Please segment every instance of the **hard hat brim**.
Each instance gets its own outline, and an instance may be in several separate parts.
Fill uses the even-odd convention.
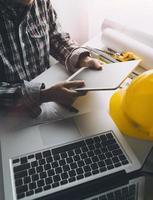
[[[153,135],[150,135],[134,126],[128,119],[125,114],[122,108],[122,104],[125,93],[125,90],[123,89],[119,89],[113,94],[110,100],[110,104],[109,109],[110,114],[113,120],[121,132],[126,135],[139,139],[144,140],[153,140]]]

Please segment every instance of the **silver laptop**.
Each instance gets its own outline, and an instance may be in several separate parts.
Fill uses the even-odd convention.
[[[26,200],[37,199],[48,195],[52,195],[56,193],[101,177],[105,177],[111,174],[125,170],[126,173],[136,170],[140,168],[140,164],[136,157],[122,135],[117,128],[106,111],[102,108],[100,112],[90,112],[51,123],[48,123],[26,128],[16,131],[8,131],[6,132],[1,129],[0,135],[1,147],[2,175],[4,190],[4,200],[12,200],[21,199]],[[68,75],[64,74],[64,76],[60,74],[58,77],[54,77],[56,82],[60,80],[65,80]],[[51,72],[45,72],[49,77],[45,82],[47,86],[53,83],[50,78]],[[42,80],[41,76],[34,80],[41,82],[45,80],[42,74]],[[57,71],[57,65],[53,70]],[[7,126],[8,122],[2,123]]]
[[[140,164],[136,157],[111,119],[106,113],[98,112],[93,113],[88,113],[53,123],[44,124],[13,132],[13,131],[1,134],[1,153],[3,174],[4,194],[5,200],[11,200],[22,199],[27,200],[40,198],[48,195],[52,195],[63,190],[65,190],[102,177],[106,177],[116,172],[116,173],[125,170],[126,173],[136,170],[140,168]]]

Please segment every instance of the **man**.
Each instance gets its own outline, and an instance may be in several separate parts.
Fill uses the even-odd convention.
[[[49,68],[49,55],[51,55],[65,65],[70,72],[76,71],[80,67],[84,66],[98,70],[102,68],[102,63],[96,59],[91,58],[89,52],[83,48],[79,48],[77,44],[73,41],[72,41],[68,33],[63,33],[57,20],[57,16],[55,11],[53,8],[50,0],[0,0],[0,79],[0,104],[1,108],[9,111],[14,110],[21,113],[27,113],[32,116],[35,117],[39,115],[41,111],[40,107],[41,103],[53,101],[66,106],[70,106],[75,100],[75,99],[83,94],[75,91],[74,88],[83,86],[85,82],[81,81],[62,82],[46,89],[43,83],[31,83],[30,81],[48,68]]]

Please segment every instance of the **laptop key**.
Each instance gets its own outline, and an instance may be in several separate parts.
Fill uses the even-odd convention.
[[[56,174],[58,174],[62,173],[62,168],[60,167],[56,168],[55,169]]]
[[[91,171],[91,169],[89,165],[85,166],[83,168],[85,172],[87,172]]]
[[[59,182],[55,182],[57,183],[53,183],[52,186],[54,188],[59,186]]]
[[[42,154],[40,153],[36,153],[38,154],[35,154],[36,159],[38,160],[42,159]]]
[[[44,158],[52,156],[51,155],[51,153],[49,149],[48,151],[44,151],[43,154],[43,156]]]
[[[29,189],[32,190],[36,188],[36,182],[31,183],[29,185]]]
[[[51,169],[51,165],[49,164],[45,164],[44,167],[45,170],[47,170]]]
[[[27,176],[28,174],[26,170],[22,171],[21,171],[15,174],[15,179],[17,179],[22,178]]]
[[[25,163],[27,164],[24,164],[14,167],[14,173],[22,171],[30,168],[30,163]]]
[[[98,166],[100,167],[104,167],[105,165],[104,161],[100,161],[99,163],[98,161]]]
[[[78,167],[83,167],[85,164],[83,160],[79,161],[78,162]]]
[[[59,161],[59,165],[62,166],[66,164],[66,161],[63,159]]]
[[[117,167],[121,166],[121,163],[119,162],[114,164],[116,168]]]
[[[112,165],[108,165],[110,166],[107,166],[108,171],[109,170],[114,168],[114,166]]]
[[[28,161],[27,157],[23,157],[20,159],[21,163],[22,164],[28,163],[26,162]]]
[[[91,150],[91,151],[95,149],[95,146],[94,145],[90,145],[89,147],[88,145],[89,150]]]
[[[51,189],[51,186],[49,185],[45,186],[44,187],[44,191]]]
[[[58,166],[58,162],[54,161],[56,162],[54,162],[51,164],[53,168],[59,167]]]
[[[46,185],[48,185],[52,183],[53,183],[53,179],[50,177],[45,179]]]
[[[95,144],[96,143],[100,143],[100,137],[97,136],[93,138]]]
[[[86,177],[88,177],[92,175],[92,173],[90,172],[88,172],[83,175]]]
[[[81,147],[82,152],[84,152],[84,153],[88,151],[88,150],[87,146],[82,146],[84,147]]]
[[[83,179],[85,177],[82,175],[83,174],[79,175],[75,178],[78,180]]]
[[[106,165],[111,165],[112,164],[112,160],[110,159],[106,159],[105,161]]]
[[[61,177],[63,180],[68,178],[68,174],[67,173],[63,173],[62,172]]]
[[[39,161],[39,165],[44,165],[45,163],[45,159],[40,159]]]
[[[120,160],[121,161],[126,160],[126,157],[122,154],[118,156]]]
[[[93,170],[98,169],[98,167],[97,163],[95,163],[91,164],[92,171]]]
[[[43,191],[42,188],[42,187],[35,189],[35,193],[39,193]]]
[[[85,141],[87,145],[91,145],[95,142],[94,141],[91,137],[90,139],[86,139]]]
[[[99,173],[99,170],[98,169],[91,172],[94,174],[94,175]]]
[[[43,172],[43,167],[42,166],[38,166],[36,169],[37,173]]]
[[[46,172],[41,172],[40,175],[40,179],[46,178],[47,176]]]
[[[35,168],[31,168],[30,170],[29,168],[29,175],[32,175],[36,173]]]
[[[44,180],[41,180],[37,181],[38,188],[39,187],[41,187],[45,185]]]
[[[72,177],[68,179],[69,183],[76,181],[76,178],[74,177]]]
[[[71,156],[70,158],[66,158],[66,162],[70,164],[71,163],[73,162],[73,158]]]
[[[54,182],[59,182],[61,179],[59,175],[54,175],[53,178]]]
[[[51,163],[53,161],[53,157],[47,157],[46,160],[47,163]]]
[[[18,159],[16,159],[11,162],[14,164],[19,163],[20,160]]]
[[[69,182],[66,180],[67,179],[63,180],[59,183],[62,185],[67,184]]]
[[[109,145],[108,148],[109,151],[112,151],[116,149],[119,149],[119,145],[117,144],[112,144],[114,145]]]
[[[60,160],[60,155],[58,154],[54,155],[53,157],[55,161]]]
[[[39,178],[38,174],[36,174],[32,176],[32,181],[36,181],[40,179]]]
[[[23,183],[22,179],[18,179],[16,180],[15,181],[15,186],[17,187],[23,185]]]
[[[78,175],[81,174],[83,174],[84,173],[82,168],[77,168],[76,171]]]
[[[86,159],[88,157],[86,153],[83,153],[80,155],[82,159]]]
[[[53,155],[61,153],[72,150],[76,148],[78,148],[85,145],[85,142],[83,141],[78,141],[80,142],[75,142],[70,144],[59,147],[52,150]]]
[[[38,166],[38,162],[37,161],[33,161],[32,163],[31,161],[31,167],[37,167]]]
[[[119,160],[117,156],[112,158],[113,163],[115,163],[119,162]]]
[[[34,192],[35,191],[31,190],[27,192],[26,191],[26,196],[30,196],[34,194]]]
[[[122,163],[124,165],[128,164],[129,163],[128,160],[123,160]]]
[[[121,149],[115,149],[117,150],[113,150],[112,152],[114,156],[116,156],[124,153],[122,151]]]
[[[47,173],[49,177],[55,175],[55,173],[54,169],[50,169],[52,170],[48,170]]]
[[[70,165],[71,169],[76,169],[77,168],[77,164],[75,163],[71,163]]]
[[[17,199],[21,199],[25,197],[25,195],[26,194],[22,193],[17,195]]]
[[[85,159],[85,164],[87,165],[92,163],[92,162],[90,158],[86,158],[88,159]]]
[[[24,186],[20,186],[16,188],[16,193],[18,194],[23,193],[28,191],[28,186],[26,185],[22,185]]]
[[[69,165],[64,165],[63,167],[63,171],[66,172],[70,170],[70,169]]]
[[[79,161],[80,160],[80,156],[78,155],[76,155],[73,157],[74,161]]]
[[[29,176],[27,177],[25,177],[24,180],[24,184],[30,183],[31,181],[31,177]]]
[[[105,167],[101,167],[100,170],[100,172],[103,172],[107,170],[107,168]]]
[[[30,159],[34,158],[34,154],[32,154],[28,156],[28,159]]]
[[[66,152],[62,152],[64,153],[61,153],[61,158],[63,159],[68,157],[68,156]]]

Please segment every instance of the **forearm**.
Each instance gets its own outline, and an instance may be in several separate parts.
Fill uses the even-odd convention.
[[[14,112],[18,113],[22,115],[27,115],[33,117],[35,117],[39,115],[41,111],[40,106],[40,102],[39,100],[40,96],[40,92],[41,84],[37,83],[32,83],[25,81],[24,83],[10,84],[5,82],[1,82],[0,85],[0,107],[8,113],[10,112]]]

